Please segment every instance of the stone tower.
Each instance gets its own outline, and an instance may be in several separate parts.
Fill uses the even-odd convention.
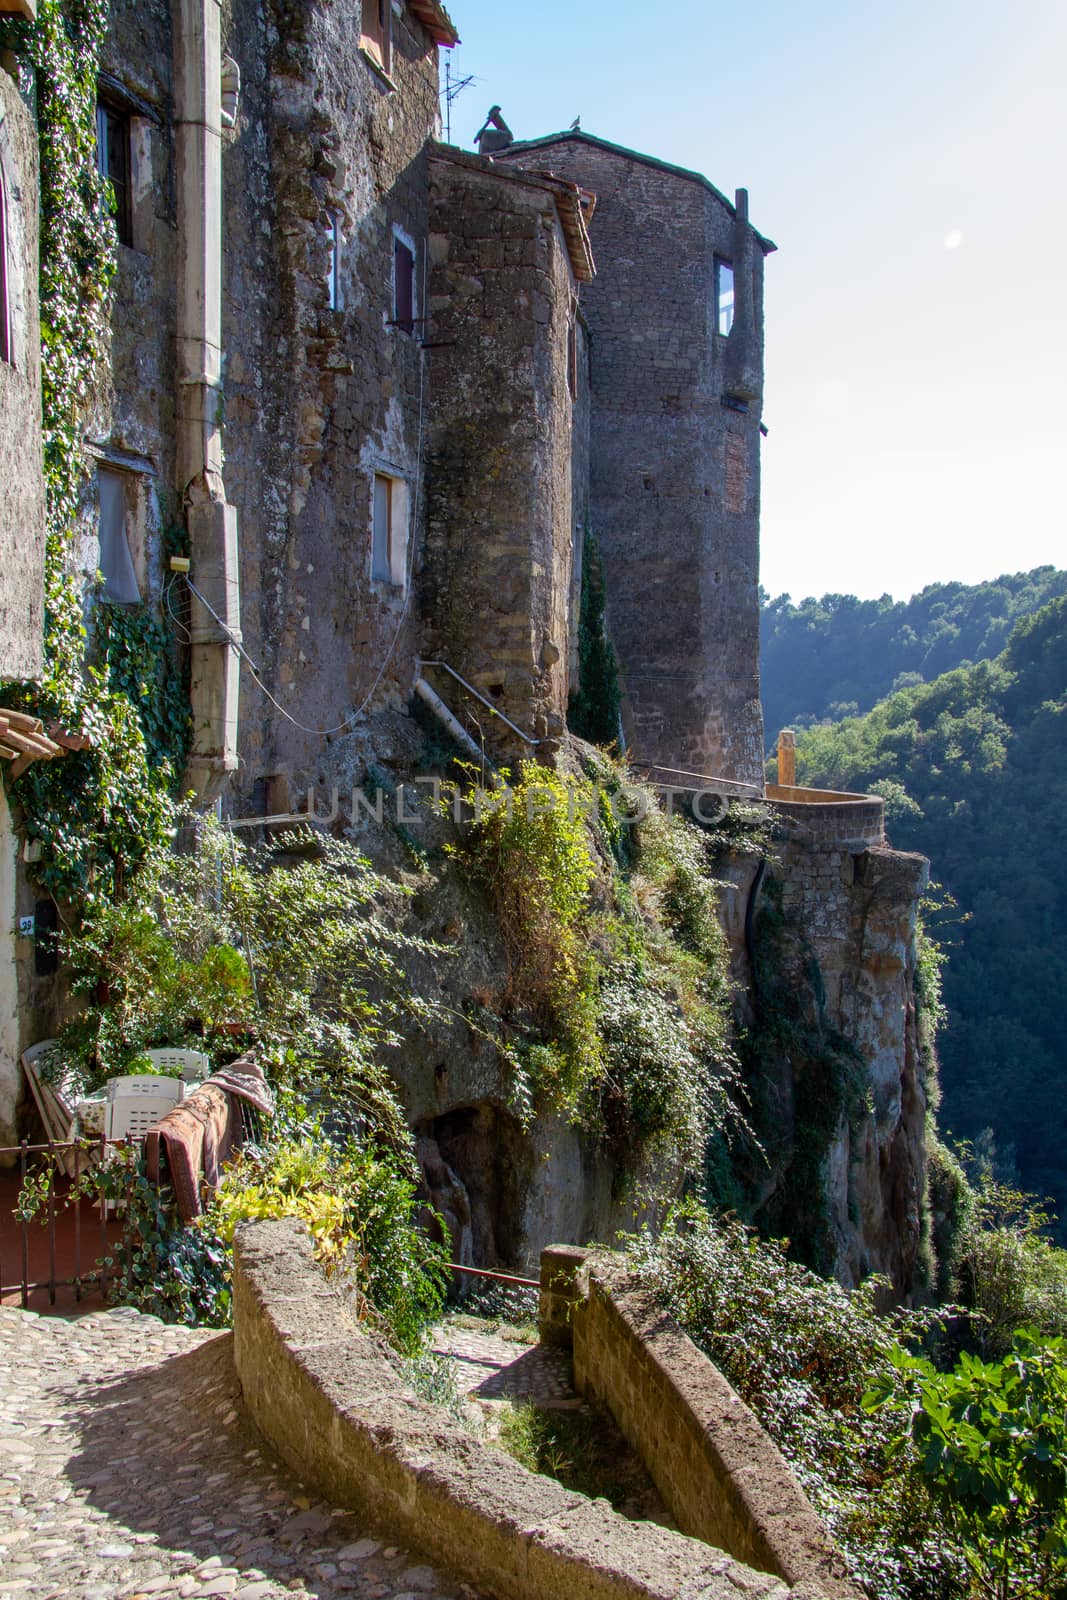
[[[701,175],[574,130],[494,150],[494,161],[553,172],[594,192],[598,200],[590,231],[599,274],[581,298],[591,343],[591,476],[588,520],[604,561],[609,626],[622,667],[625,734],[635,756],[667,783],[676,770],[716,776],[764,789],[758,666],[759,467],[763,381],[762,259],[776,247],[750,226],[743,189],[732,204]]]

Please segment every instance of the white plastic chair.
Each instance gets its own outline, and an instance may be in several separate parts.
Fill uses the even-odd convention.
[[[179,1078],[144,1074],[111,1079],[108,1084],[108,1101],[106,1121],[106,1136],[108,1140],[141,1139],[158,1120],[182,1100],[185,1086]]]
[[[170,1048],[147,1049],[144,1054],[153,1065],[161,1069],[179,1068],[183,1083],[187,1084],[200,1083],[210,1074],[211,1068],[210,1056],[198,1050]]]

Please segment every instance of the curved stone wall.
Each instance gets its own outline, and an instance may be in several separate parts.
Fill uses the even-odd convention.
[[[656,1600],[739,1600],[827,1600],[841,1591],[806,1582],[791,1588],[775,1576],[754,1570],[699,1541],[648,1523],[630,1523],[602,1501],[589,1500],[523,1468],[503,1452],[472,1438],[440,1411],[414,1397],[358,1324],[341,1292],[327,1284],[314,1261],[305,1225],[287,1220],[245,1224],[236,1235],[234,1277],[234,1346],[236,1366],[251,1417],[282,1458],[316,1491],[364,1513],[468,1582],[508,1600]]]

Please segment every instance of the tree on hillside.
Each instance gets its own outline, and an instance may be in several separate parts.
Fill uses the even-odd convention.
[[[1063,1236],[1067,1207],[1067,1047],[1061,1017],[1061,995],[1067,991],[1067,857],[1060,847],[1067,808],[1067,598],[1059,598],[1018,624],[1001,654],[890,695],[866,715],[805,730],[798,739],[798,782],[886,793],[888,829],[896,847],[924,852],[965,916],[944,928],[951,947],[944,985],[950,1020],[942,1038],[943,1124],[955,1134],[973,1139],[987,1126],[993,1128],[1003,1162],[1014,1163],[1023,1188],[1052,1198]]]

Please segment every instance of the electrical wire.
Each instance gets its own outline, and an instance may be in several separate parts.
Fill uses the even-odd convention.
[[[303,723],[284,707],[263,681],[258,668],[239,640],[194,584],[188,574],[183,574],[187,586],[221,628],[248,668],[251,676],[264,695],[281,715],[300,731],[317,736],[326,736],[345,731],[359,721],[377,690],[396,650],[410,607],[422,477],[422,465],[424,442],[425,350],[420,348],[420,365],[417,446],[414,493],[412,499],[411,532],[408,545],[404,603],[391,642],[370,689],[357,709],[341,723],[329,728],[315,728]],[[428,266],[426,251],[423,266],[423,305],[427,304]],[[168,609],[170,609],[168,585]]]

